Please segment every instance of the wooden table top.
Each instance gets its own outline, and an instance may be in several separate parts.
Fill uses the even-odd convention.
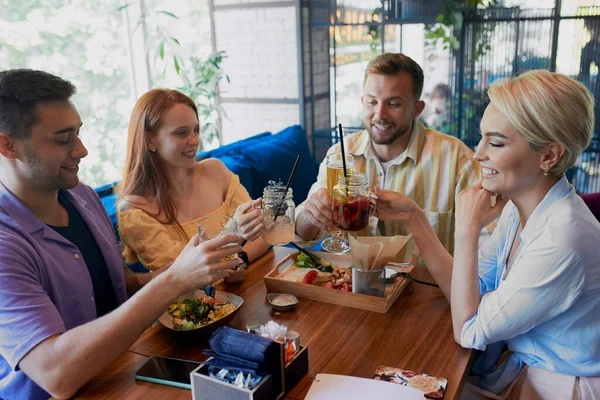
[[[445,399],[453,399],[459,391],[472,359],[472,351],[460,348],[453,339],[450,306],[439,289],[412,282],[386,314],[371,312],[304,299],[300,299],[294,311],[274,312],[266,299],[266,289],[262,278],[286,255],[296,251],[288,248],[276,248],[251,265],[244,282],[237,284],[219,283],[215,288],[243,296],[244,304],[229,326],[243,330],[248,322],[266,323],[270,319],[300,333],[302,346],[309,346],[309,374],[286,395],[291,399],[304,399],[311,383],[310,378],[318,373],[328,373],[371,378],[377,366],[384,365],[417,371],[449,379]],[[77,397],[89,399],[191,399],[191,391],[157,384],[136,381],[133,374],[150,356],[157,355],[199,361],[206,359],[202,351],[208,347],[208,336],[171,331],[158,324],[150,329],[120,358],[78,392]],[[423,269],[415,269],[412,276],[431,281],[429,273]]]

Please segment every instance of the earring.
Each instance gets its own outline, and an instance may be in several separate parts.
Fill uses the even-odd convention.
[[[156,148],[148,149],[151,151],[149,152],[155,153],[156,152]]]
[[[548,176],[548,174],[549,168],[545,168],[544,170],[543,168],[544,174],[544,176]]]

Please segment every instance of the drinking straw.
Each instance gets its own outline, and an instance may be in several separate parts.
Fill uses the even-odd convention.
[[[291,183],[295,174],[300,158],[300,154],[298,154],[295,161],[292,171],[290,175],[286,186],[280,203],[279,204],[274,217],[273,221],[277,221],[276,220],[280,214],[282,207],[285,201],[285,198],[289,189]]]
[[[348,177],[347,172],[345,156],[344,141],[342,124],[340,122],[338,125],[340,139],[341,151],[342,158],[343,168],[344,177],[347,178]]]

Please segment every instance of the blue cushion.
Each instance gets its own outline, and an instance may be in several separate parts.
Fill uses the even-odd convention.
[[[114,193],[115,187],[116,186],[118,182],[116,180],[115,182],[106,184],[97,188],[94,189],[97,194],[100,198],[111,195]]]
[[[120,240],[120,236],[118,230],[117,223],[116,200],[116,196],[114,193],[115,187],[118,182],[113,182],[99,187],[94,189],[96,193],[99,197],[110,218],[113,229],[118,240]]]
[[[246,139],[205,152],[198,153],[197,158],[201,159],[213,157],[221,159],[230,170],[240,176],[240,182],[246,187],[252,198],[262,197],[263,188],[267,186],[270,180],[280,180],[285,184],[290,174],[297,154],[301,154],[301,160],[296,174],[291,186],[294,192],[294,200],[297,205],[305,200],[311,185],[316,179],[318,169],[312,158],[305,133],[301,126],[297,125],[287,128],[276,134],[265,132]]]
[[[301,126],[293,125],[274,135],[265,137],[260,140],[251,143],[244,149],[242,154],[252,168],[252,175],[253,189],[251,193],[253,198],[262,196],[262,191],[267,185],[270,180],[281,180],[285,185],[289,177],[297,155],[300,154],[301,158],[293,181],[291,185],[293,189],[294,202],[298,204],[305,200],[311,185],[315,182],[317,174],[317,168],[311,155],[305,133]]]
[[[240,182],[246,189],[252,197],[253,189],[254,186],[252,180],[252,168],[245,160],[241,155],[237,154],[231,154],[229,155],[223,155],[217,158],[220,160],[226,165],[229,170],[239,176]]]
[[[196,159],[214,158],[221,158],[222,156],[231,154],[238,153],[250,145],[255,141],[273,135],[269,132],[264,132],[253,136],[230,144],[221,146],[215,149],[198,153]]]

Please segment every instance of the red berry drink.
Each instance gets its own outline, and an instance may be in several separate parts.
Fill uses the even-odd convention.
[[[336,227],[345,231],[360,231],[367,227],[369,222],[369,208],[370,202],[368,197],[350,198],[345,198],[342,196],[334,196],[333,222]]]

